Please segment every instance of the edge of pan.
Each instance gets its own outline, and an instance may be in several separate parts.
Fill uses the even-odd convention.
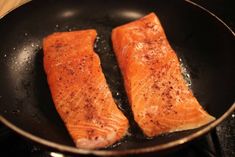
[[[36,136],[16,126],[10,122],[1,115],[0,116],[0,121],[8,127],[20,135],[21,135],[35,142],[45,146],[53,148],[62,152],[65,152],[79,154],[90,154],[102,156],[121,155],[134,154],[145,153],[161,151],[167,149],[172,148],[176,146],[184,144],[203,135],[207,133],[212,129],[214,128],[224,120],[235,111],[235,101],[230,108],[220,117],[204,128],[192,134],[180,139],[170,142],[163,144],[158,145],[145,148],[132,149],[124,150],[93,150],[81,149],[74,147],[56,143]],[[183,0],[186,2],[199,8],[208,13],[215,18],[225,26],[233,35],[235,38],[235,34],[229,26],[222,20],[214,14],[205,8],[198,4],[193,2],[190,0]],[[13,8],[2,16],[0,19],[2,18],[15,9],[31,1],[32,0],[28,0],[28,1]]]
[[[18,5],[12,8],[0,16],[0,20],[5,16],[10,13],[10,12],[23,5],[33,0],[26,0],[22,3],[21,3]]]

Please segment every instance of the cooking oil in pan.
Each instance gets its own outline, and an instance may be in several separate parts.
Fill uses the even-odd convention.
[[[189,72],[186,67],[186,66],[181,58],[179,58],[180,65],[182,74],[186,82],[188,87],[191,88],[192,83],[191,78]]]

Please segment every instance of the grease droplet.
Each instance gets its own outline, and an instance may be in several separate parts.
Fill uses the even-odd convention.
[[[187,86],[190,87],[191,87],[192,84],[191,77],[188,71],[187,70],[187,69],[183,62],[181,58],[179,58],[181,70],[183,76],[187,83]]]
[[[96,40],[99,41],[100,39],[99,35],[98,37],[97,35]]]

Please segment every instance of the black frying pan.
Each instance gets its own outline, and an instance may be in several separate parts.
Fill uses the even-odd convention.
[[[58,150],[73,153],[91,153],[99,155],[112,155],[134,153],[138,153],[162,150],[183,144],[208,132],[228,116],[235,108],[234,100],[235,96],[235,42],[234,33],[219,19],[211,13],[199,6],[190,2],[181,0],[104,0],[51,0],[45,1],[41,0],[31,2],[18,8],[0,20],[0,115],[0,120],[9,127],[18,133],[36,142]],[[195,95],[201,104],[209,113],[218,119],[214,122],[202,128],[159,136],[152,139],[146,139],[133,121],[126,95],[124,91],[122,79],[112,49],[110,37],[111,30],[115,27],[144,16],[151,12],[156,12],[161,21],[171,45],[175,50],[182,61],[191,77],[191,87]],[[97,150],[85,150],[75,148],[73,143],[55,109],[52,101],[42,63],[43,54],[41,45],[43,37],[51,33],[58,31],[67,31],[92,28],[97,30],[100,38],[95,49],[101,59],[103,70],[114,97],[125,114],[129,117],[131,125],[130,131],[131,135],[125,137],[122,141],[115,145],[108,148]]]

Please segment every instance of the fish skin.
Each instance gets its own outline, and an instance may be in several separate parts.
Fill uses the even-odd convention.
[[[179,61],[176,54],[170,45],[158,18],[154,13],[151,13],[146,16],[138,20],[116,27],[112,32],[112,41],[115,54],[124,79],[125,88],[135,120],[145,134],[150,137],[156,136],[165,133],[180,131],[197,128],[215,120],[215,118],[207,113],[201,106],[197,100],[193,95],[192,91],[188,88],[187,84],[182,75]]]
[[[121,139],[126,133],[129,126],[127,119],[119,109],[115,103],[106,81],[100,65],[100,59],[93,49],[94,42],[97,34],[96,30],[88,30],[54,33],[43,39],[44,61],[44,67],[47,77],[49,87],[56,108],[75,144],[78,148],[93,149],[101,148],[109,146]]]

